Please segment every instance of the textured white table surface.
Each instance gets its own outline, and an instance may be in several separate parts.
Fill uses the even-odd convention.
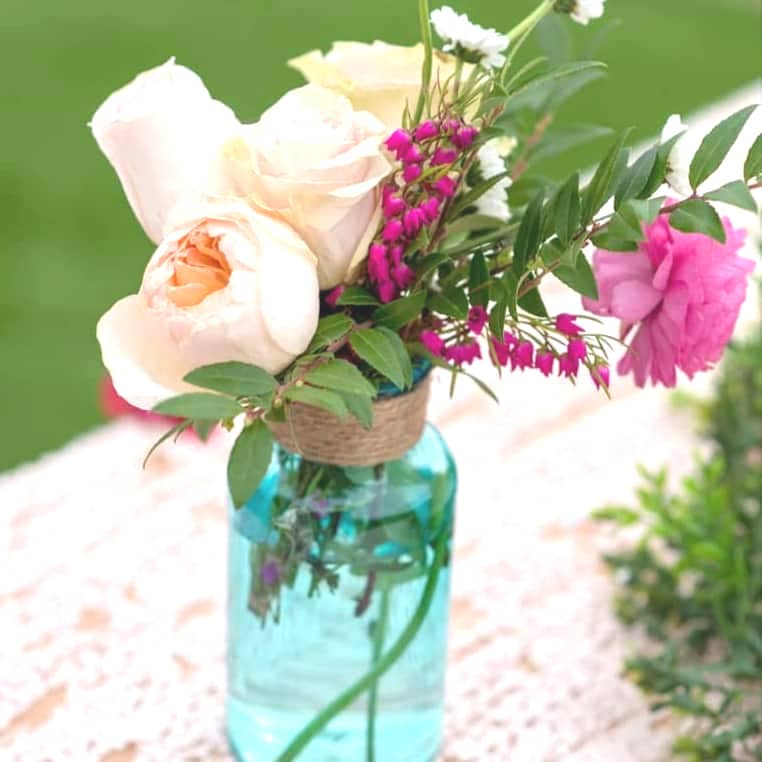
[[[0,759],[7,762],[214,762],[229,759],[223,734],[225,550],[224,463],[227,442],[220,440],[205,448],[187,440],[163,449],[144,473],[139,462],[156,431],[130,420],[103,427],[32,463],[0,477]],[[619,674],[633,636],[618,625],[611,614],[612,584],[598,559],[609,537],[585,518],[591,510],[609,501],[628,501],[637,481],[635,463],[656,467],[669,462],[675,476],[689,468],[696,445],[690,421],[672,408],[664,391],[639,392],[617,379],[612,403],[583,382],[575,389],[563,382],[514,373],[500,383],[501,408],[464,383],[451,403],[444,380],[435,386],[431,412],[455,452],[460,472],[445,762],[664,762],[675,727],[669,716],[651,714],[643,696]],[[720,115],[760,97],[756,87],[718,108]],[[576,309],[575,303],[551,296],[556,307]]]

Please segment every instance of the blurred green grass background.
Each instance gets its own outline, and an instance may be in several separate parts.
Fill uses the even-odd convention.
[[[301,83],[297,74],[284,66],[287,58],[338,39],[383,40],[408,44],[417,40],[416,0],[388,0],[378,3],[337,0],[227,0],[223,4],[196,0],[132,0],[128,3],[105,3],[92,0],[12,0],[3,4],[0,38],[0,228],[3,242],[0,287],[0,395],[4,433],[0,440],[0,471],[57,446],[100,420],[97,390],[102,371],[94,330],[97,319],[116,299],[135,290],[152,247],[132,217],[116,178],[85,127],[101,100],[140,71],[174,56],[201,74],[216,97],[232,105],[242,120],[251,121],[284,91]],[[656,132],[670,112],[686,113],[760,76],[760,7],[757,0],[609,0],[605,20],[622,19],[598,52],[609,64],[611,77],[592,85],[561,112],[561,122],[596,122],[616,128],[637,124],[639,138]],[[462,0],[453,4],[479,22],[505,31],[534,4],[528,0]],[[589,147],[557,162],[557,172],[593,160],[599,147]],[[580,41],[599,32],[601,22],[573,30]]]

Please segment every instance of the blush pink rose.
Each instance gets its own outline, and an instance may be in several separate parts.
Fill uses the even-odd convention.
[[[637,386],[644,386],[649,377],[654,384],[675,385],[677,368],[690,377],[697,372],[709,369],[719,360],[732,334],[746,294],[748,278],[754,267],[754,262],[737,255],[745,240],[745,232],[733,228],[728,220],[723,221],[727,239],[724,245],[705,235],[683,233],[671,228],[666,217],[660,217],[645,230],[646,238],[637,253],[627,254],[599,250],[595,252],[593,262],[599,293],[599,300],[583,299],[584,307],[597,315],[617,317],[622,321],[621,333],[624,338],[635,330],[629,349],[618,365],[618,372],[623,375],[633,371]]]

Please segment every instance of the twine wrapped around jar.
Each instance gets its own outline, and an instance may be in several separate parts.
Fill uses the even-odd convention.
[[[431,374],[427,374],[411,391],[397,396],[378,399],[373,405],[374,419],[370,430],[365,430],[353,416],[342,421],[323,409],[298,403],[291,404],[288,409],[288,420],[284,423],[271,423],[270,427],[277,442],[286,449],[314,462],[344,467],[355,466],[370,466],[402,458],[421,439],[426,421],[427,405],[430,394]]]

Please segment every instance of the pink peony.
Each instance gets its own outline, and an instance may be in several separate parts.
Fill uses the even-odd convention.
[[[649,376],[654,384],[675,385],[677,367],[691,377],[719,360],[731,336],[746,294],[748,277],[755,267],[753,262],[737,255],[746,238],[743,231],[733,229],[728,219],[723,221],[727,242],[722,244],[703,234],[686,234],[671,228],[666,217],[661,217],[645,230],[646,238],[637,253],[625,254],[599,250],[594,254],[594,268],[599,290],[599,300],[583,299],[585,308],[599,315],[618,317],[622,322],[621,334],[625,338],[634,327],[636,331],[628,350],[618,366],[618,372],[623,375],[633,370],[637,386],[644,386]]]

